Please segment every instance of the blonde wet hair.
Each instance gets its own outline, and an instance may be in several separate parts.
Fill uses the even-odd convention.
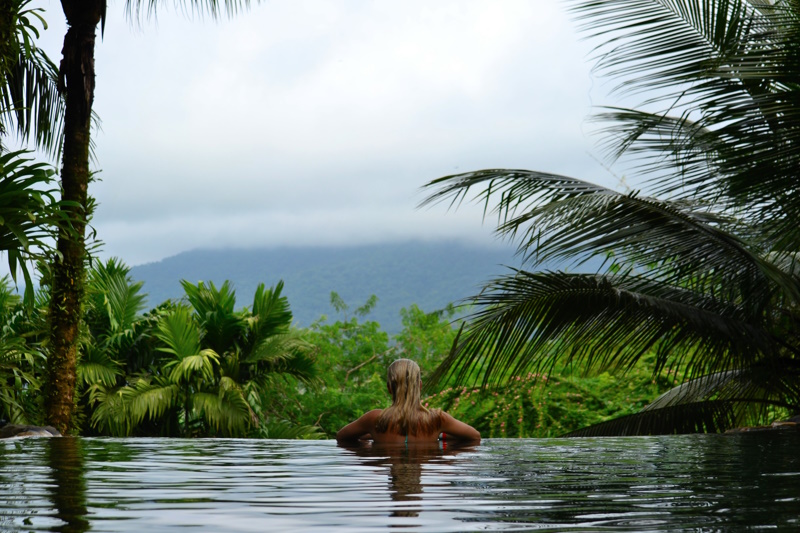
[[[398,359],[391,364],[387,371],[387,384],[392,397],[392,405],[382,412],[376,423],[375,430],[380,433],[393,432],[402,435],[415,435],[419,434],[428,435],[438,432],[441,425],[441,419],[442,413],[440,409],[427,410],[421,403],[421,376],[420,369],[417,363],[409,359]]]

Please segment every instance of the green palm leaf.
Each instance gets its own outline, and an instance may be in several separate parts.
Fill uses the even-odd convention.
[[[646,411],[618,418],[563,435],[565,437],[627,436],[640,435],[682,434],[691,433],[720,432],[735,426],[734,403],[727,401],[703,401],[699,402],[675,405],[654,411]]]
[[[207,0],[203,1],[193,1],[183,2],[181,5],[193,14],[202,16],[206,14],[215,19],[224,14],[228,16],[232,16],[246,9],[250,4],[250,0]],[[157,13],[158,7],[163,3],[159,0],[126,0],[125,5],[125,10],[129,17],[135,20],[142,20],[149,17],[155,17]]]
[[[660,193],[704,195],[710,200],[746,208],[757,220],[769,215],[772,239],[783,242],[783,247],[796,248],[799,243],[793,220],[800,207],[799,195],[786,193],[796,189],[797,146],[800,141],[800,110],[798,94],[800,59],[796,45],[800,36],[800,10],[795,2],[764,2],[756,0],[623,0],[616,2],[576,2],[575,10],[587,30],[603,41],[598,48],[601,72],[622,78],[622,88],[646,92],[651,98],[646,105],[663,104],[666,112],[645,112],[619,108],[599,117],[610,124],[609,144],[615,157],[629,152],[641,165],[637,169],[655,173],[655,185]]]
[[[282,374],[289,375],[308,383],[313,382],[317,377],[316,362],[310,354],[313,346],[305,340],[304,332],[297,330],[292,330],[287,333],[272,336],[263,340],[253,348],[244,362],[252,366],[251,375],[255,377],[271,374]]]
[[[252,422],[252,411],[239,390],[235,389],[220,389],[220,394],[213,394],[208,392],[196,393],[192,396],[192,404],[193,410],[206,420],[215,431],[228,435],[242,433]]]
[[[723,290],[736,291],[729,299],[747,298],[762,301],[771,297],[774,283],[800,300],[800,291],[796,280],[769,262],[726,229],[740,230],[734,219],[720,215],[703,205],[661,201],[632,194],[623,194],[573,178],[534,171],[493,169],[443,177],[426,185],[435,189],[421,205],[450,200],[452,206],[468,199],[471,189],[483,187],[474,197],[498,218],[498,235],[518,242],[519,254],[535,265],[551,259],[571,258],[578,264],[592,257],[619,256],[629,268],[648,272],[649,276],[671,283],[689,283],[706,292]],[[495,208],[490,208],[490,200],[499,197]]]
[[[181,284],[184,289],[187,299],[197,314],[199,326],[204,331],[203,344],[218,353],[223,353],[238,341],[244,332],[246,325],[239,314],[235,312],[235,292],[230,287],[230,283],[226,280],[218,290],[212,281],[206,285],[203,281],[195,285],[182,279]]]
[[[159,318],[155,335],[165,346],[159,347],[158,350],[175,356],[177,360],[197,354],[201,351],[200,344],[200,334],[192,319],[189,310],[185,307],[179,306]]]
[[[57,68],[41,50],[36,49],[30,57],[21,54],[6,74],[5,84],[0,85],[0,121],[4,125],[11,125],[18,137],[24,141],[32,139],[35,145],[56,158],[59,156],[63,133],[64,102],[57,89]]]
[[[102,309],[104,317],[108,325],[108,331],[104,332],[108,337],[131,329],[144,307],[145,295],[140,292],[144,282],[132,282],[129,275],[130,269],[115,258],[111,258],[105,263],[96,263],[90,272],[87,290],[88,295],[93,301],[95,309]]]
[[[27,261],[35,258],[50,248],[50,242],[55,230],[55,225],[64,221],[57,208],[64,203],[57,202],[55,189],[43,189],[52,183],[54,171],[50,166],[40,163],[32,163],[26,152],[18,151],[0,154],[0,251],[7,252],[9,269],[15,283],[18,268],[21,270],[25,284],[25,302],[32,303],[34,298],[33,283],[27,265]]]
[[[572,2],[574,12],[583,29],[603,41],[596,51],[599,59],[598,72],[613,77],[624,77],[623,88],[643,90],[667,89],[671,95],[682,83],[693,82],[699,78],[718,79],[709,69],[725,70],[747,51],[740,45],[747,37],[762,34],[767,13],[753,5],[762,2],[686,0],[616,0],[615,2],[593,1]],[[737,84],[736,80],[721,79],[719,83]]]
[[[119,388],[92,387],[89,391],[89,403],[92,407],[90,422],[91,426],[102,433],[118,437],[130,435],[132,428],[124,416],[125,409],[123,403],[122,397],[119,393]]]
[[[252,317],[253,323],[251,327],[253,344],[257,344],[270,336],[287,332],[291,324],[293,315],[290,310],[288,298],[281,295],[284,285],[281,279],[274,288],[266,289],[263,283],[257,287],[254,297],[252,311]]]
[[[39,36],[38,26],[46,27],[40,8],[25,9],[31,2],[27,0],[11,0],[13,7],[8,8],[16,34],[13,38],[8,40],[4,48],[4,57],[0,58],[0,74],[3,78],[0,84],[0,131],[13,132],[23,141],[34,140],[36,146],[58,158],[63,134],[64,101],[57,88],[57,68],[41,49],[36,46],[36,40]]]
[[[642,435],[706,432],[718,432],[746,424],[755,424],[762,420],[776,407],[784,408],[791,412],[800,411],[800,365],[793,359],[778,361],[769,358],[743,369],[710,374],[684,383],[665,393],[636,414],[597,424],[571,433],[565,436]]]
[[[761,353],[771,353],[780,349],[770,333],[751,323],[740,307],[694,292],[636,276],[609,276],[555,272],[534,273],[518,271],[511,275],[495,280],[474,301],[481,309],[469,316],[470,328],[460,334],[452,351],[428,381],[434,383],[453,373],[459,382],[472,380],[483,374],[483,383],[501,383],[506,377],[527,372],[548,372],[558,363],[583,365],[586,369],[627,369],[651,349],[657,352],[657,364],[654,372],[671,365],[682,366],[688,373],[702,374],[735,361],[745,364]]]
[[[175,408],[180,392],[179,385],[172,383],[161,382],[148,377],[137,378],[131,385],[121,388],[119,392],[125,411],[125,415],[130,421],[132,427],[138,425],[146,418],[155,420],[160,418],[169,410]]]
[[[118,377],[122,376],[123,372],[120,364],[109,357],[109,352],[96,345],[89,345],[83,352],[77,368],[77,375],[79,382],[89,386],[97,384],[103,386],[110,387],[116,384]]]
[[[210,382],[214,380],[214,368],[219,362],[219,358],[213,350],[202,350],[197,354],[184,356],[172,366],[169,376],[171,382],[180,384],[181,383],[194,380],[196,378]]]

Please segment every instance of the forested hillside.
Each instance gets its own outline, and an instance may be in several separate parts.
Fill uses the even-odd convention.
[[[143,290],[148,294],[148,305],[153,306],[169,298],[179,298],[184,294],[179,281],[211,281],[220,286],[226,279],[231,281],[241,301],[249,301],[258,284],[275,285],[280,279],[285,282],[284,294],[288,297],[297,325],[308,326],[322,315],[331,315],[330,294],[334,290],[353,308],[363,304],[373,293],[379,300],[370,318],[381,324],[387,332],[394,333],[400,330],[400,309],[415,304],[427,311],[433,311],[476,293],[487,279],[518,263],[512,248],[471,246],[457,243],[411,243],[385,244],[351,247],[288,247],[252,250],[199,250],[187,252],[153,263],[132,267],[132,278],[145,282]]]

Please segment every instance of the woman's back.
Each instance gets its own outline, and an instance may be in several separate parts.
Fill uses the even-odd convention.
[[[365,414],[355,421],[342,428],[337,434],[337,441],[352,441],[362,439],[372,439],[375,443],[392,444],[404,444],[430,442],[434,442],[438,440],[441,433],[446,438],[477,442],[481,439],[480,433],[471,426],[460,421],[443,411],[439,411],[438,419],[440,423],[437,428],[430,432],[423,432],[419,431],[415,434],[402,434],[394,430],[380,431],[376,428],[377,423],[384,411],[380,409],[375,409]]]
[[[429,410],[421,405],[421,381],[419,365],[408,359],[398,359],[391,364],[387,372],[387,388],[392,397],[392,405],[386,409],[374,409],[343,428],[337,434],[337,441],[343,441],[370,438],[379,443],[428,442],[437,440],[442,432],[457,438],[473,441],[480,441],[480,432],[438,409]]]

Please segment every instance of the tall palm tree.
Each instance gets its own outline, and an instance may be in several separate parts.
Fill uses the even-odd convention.
[[[61,176],[62,198],[66,203],[62,210],[69,224],[59,231],[57,242],[58,259],[53,266],[52,293],[50,313],[51,349],[48,359],[49,368],[45,402],[48,422],[64,434],[68,433],[73,410],[82,297],[84,292],[87,253],[85,247],[86,219],[90,210],[88,188],[90,175],[89,164],[92,110],[95,86],[94,54],[97,25],[104,26],[108,0],[61,0],[68,27],[62,50],[63,55],[59,69],[59,87],[65,99],[64,133]],[[216,18],[223,10],[230,16],[249,5],[249,0],[186,0],[193,13],[207,13]],[[133,17],[144,17],[154,14],[160,2],[156,0],[125,0],[126,12]]]
[[[776,413],[800,412],[800,140],[800,3],[786,0],[616,0],[575,2],[574,8],[585,29],[601,39],[599,71],[622,78],[619,89],[643,95],[645,109],[608,108],[597,118],[607,124],[607,145],[613,157],[628,157],[641,180],[641,190],[622,193],[569,177],[524,170],[485,170],[441,178],[427,185],[435,189],[424,204],[448,199],[455,204],[473,196],[498,217],[498,235],[515,241],[526,266],[492,282],[474,300],[481,306],[457,340],[436,376],[454,375],[463,380],[498,382],[523,370],[549,371],[557,362],[624,371],[648,351],[656,352],[656,372],[669,367],[684,369],[686,382],[658,399],[639,414],[588,429],[578,434],[644,434],[724,430],[738,424],[763,422]],[[542,262],[554,258],[573,266],[597,256],[606,261],[596,274],[535,271]]]

